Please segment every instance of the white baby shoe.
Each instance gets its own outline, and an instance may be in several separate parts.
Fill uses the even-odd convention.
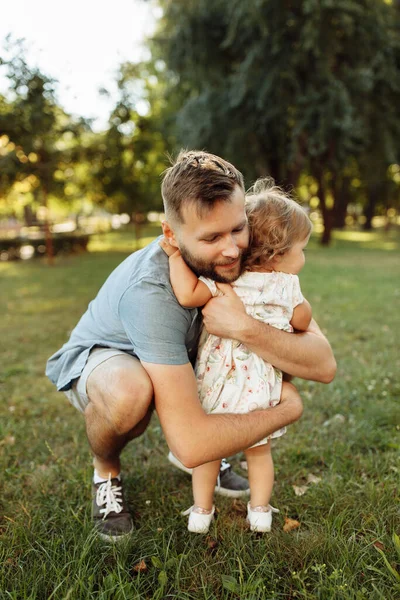
[[[250,502],[248,502],[247,509],[247,522],[249,523],[251,531],[262,532],[271,532],[272,517],[272,513],[279,513],[279,510],[275,508],[270,505],[266,506],[257,506],[252,509]]]
[[[210,511],[194,505],[187,510],[180,513],[185,516],[189,515],[188,526],[188,531],[195,533],[207,533],[209,529],[211,522],[214,517],[215,507],[214,505]]]

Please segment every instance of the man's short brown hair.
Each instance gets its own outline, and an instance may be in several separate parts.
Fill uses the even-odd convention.
[[[161,189],[167,222],[184,223],[182,212],[182,206],[192,204],[196,207],[198,215],[202,216],[211,210],[218,201],[229,201],[237,184],[244,192],[244,184],[243,175],[232,164],[217,156],[204,151],[193,151],[181,150],[171,167],[167,168],[163,174],[163,179]]]

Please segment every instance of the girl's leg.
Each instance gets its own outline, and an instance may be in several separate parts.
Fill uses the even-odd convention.
[[[259,506],[268,506],[271,497],[274,481],[274,468],[271,450],[271,444],[269,443],[251,448],[245,451],[248,467],[248,476],[250,487],[250,503],[252,508]]]
[[[251,507],[260,506],[268,506],[272,492],[274,481],[274,468],[271,450],[271,440],[266,444],[249,449],[245,452],[248,464],[248,470],[251,498]],[[283,382],[281,392],[281,400],[287,398],[299,396],[297,389],[290,382]]]
[[[247,506],[247,520],[252,531],[261,532],[271,532],[272,512],[277,510],[270,507],[269,502],[271,496],[274,480],[274,468],[272,459],[270,441],[266,444],[248,449],[246,454],[250,487],[250,501]]]
[[[218,460],[201,465],[193,469],[192,476],[192,484],[195,508],[196,507],[211,511],[213,505],[213,501],[214,491],[220,468],[220,461]]]
[[[220,460],[202,465],[193,469],[192,476],[192,483],[194,499],[194,505],[182,514],[189,515],[188,528],[190,532],[203,534],[208,532],[210,524],[213,518],[214,513],[213,498],[214,490],[220,467]]]

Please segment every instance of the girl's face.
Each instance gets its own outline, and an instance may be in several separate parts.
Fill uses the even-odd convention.
[[[310,235],[308,235],[303,241],[297,242],[286,252],[282,255],[278,255],[272,260],[273,270],[291,274],[299,274],[305,263],[305,259],[304,250],[308,243]]]

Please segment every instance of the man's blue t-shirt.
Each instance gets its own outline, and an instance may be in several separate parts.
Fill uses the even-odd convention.
[[[201,315],[198,309],[187,309],[180,306],[174,294],[170,283],[168,258],[156,240],[142,250],[132,254],[112,272],[72,332],[69,341],[48,360],[46,374],[61,392],[71,388],[72,382],[79,377],[86,363],[91,349],[95,346],[119,349],[133,355],[146,362],[170,365],[180,365],[195,361],[201,324]]]

